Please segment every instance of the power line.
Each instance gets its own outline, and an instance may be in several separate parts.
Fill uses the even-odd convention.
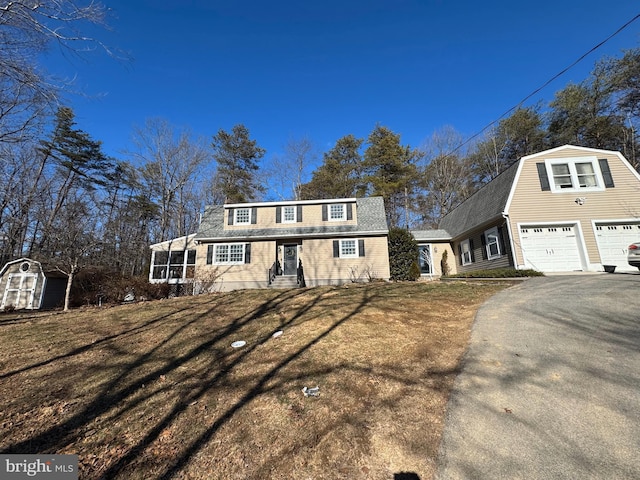
[[[517,104],[506,111],[496,119],[492,121],[455,148],[450,154],[454,153],[480,135],[490,127],[498,122],[507,115],[521,106],[522,104],[542,90],[555,80],[572,68],[611,39],[617,35],[640,17],[640,14],[638,14],[627,22],[606,38],[581,56],[571,64],[545,82],[543,85],[536,89],[528,95]]]

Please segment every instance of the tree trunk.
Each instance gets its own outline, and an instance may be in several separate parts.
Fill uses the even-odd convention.
[[[65,292],[64,309],[65,312],[70,310],[69,309],[70,297],[71,289],[74,277],[78,269],[77,265],[73,265],[70,269],[68,274],[68,278]]]

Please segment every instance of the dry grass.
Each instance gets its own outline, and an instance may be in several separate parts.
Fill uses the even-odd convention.
[[[391,479],[399,472],[413,472],[423,480],[432,478],[447,397],[468,339],[472,318],[479,304],[506,285],[463,283],[378,284],[279,291],[242,291],[59,314],[13,314],[0,316],[0,425],[2,430],[1,453],[77,453],[80,457],[80,478],[152,479],[156,478],[231,479]],[[320,386],[320,397],[304,397],[301,388]],[[242,338],[247,346],[234,350],[229,344]],[[275,340],[271,335],[281,328],[285,333]]]

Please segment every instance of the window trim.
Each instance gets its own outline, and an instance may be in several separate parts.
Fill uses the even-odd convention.
[[[251,223],[251,219],[252,215],[251,208],[247,207],[240,207],[234,209],[234,213],[233,224],[236,225],[250,225]],[[239,218],[239,212],[242,211],[246,211],[248,212],[247,221],[240,221]]]
[[[235,242],[233,243],[218,243],[208,246],[212,248],[211,256],[207,255],[207,265],[242,265],[246,263],[246,243]],[[231,246],[240,246],[242,251],[242,261],[231,261]],[[227,259],[222,261],[217,261],[218,253],[218,248],[222,247],[226,247],[228,249],[226,255],[225,255]]]
[[[590,191],[605,191],[605,185],[601,170],[600,165],[596,156],[589,156],[585,157],[560,158],[552,159],[546,159],[545,164],[551,192],[556,193],[574,193]],[[592,166],[596,181],[596,186],[579,186],[579,174],[577,173],[576,164],[581,164],[588,163]],[[569,169],[569,173],[572,185],[572,188],[561,188],[556,185],[552,167],[556,165],[567,165]]]
[[[339,242],[339,258],[358,258],[359,256],[359,243],[357,239],[353,239],[349,238],[351,239],[340,239]],[[345,242],[353,242],[354,246],[354,253],[352,254],[344,254],[343,251],[343,245],[347,243]]]
[[[503,253],[501,250],[499,233],[498,227],[492,227],[484,232],[486,256],[488,260],[496,259],[502,257]],[[491,245],[495,245],[497,250],[497,254],[492,255],[491,250]],[[494,242],[490,241],[490,236],[496,237]]]
[[[296,223],[297,221],[297,206],[288,205],[286,206],[282,206],[281,214],[282,216],[282,223]],[[293,219],[291,220],[287,220],[285,210],[288,209],[292,209],[293,211]]]
[[[328,221],[345,221],[347,218],[347,208],[345,203],[336,203],[332,204],[329,204],[328,209]],[[334,207],[335,206],[340,206],[342,210],[342,214],[340,218],[334,218],[332,214],[332,207]]]
[[[473,260],[470,239],[466,239],[462,241],[461,240],[460,245],[462,265],[469,265],[473,263]],[[465,247],[466,246],[467,250],[465,253]],[[466,259],[468,254],[468,260]]]

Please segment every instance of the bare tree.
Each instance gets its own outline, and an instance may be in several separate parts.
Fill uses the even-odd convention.
[[[268,173],[270,179],[268,187],[278,197],[283,200],[302,200],[301,191],[302,185],[308,181],[310,177],[310,169],[312,164],[317,160],[318,156],[312,141],[307,136],[299,138],[290,138],[285,147],[284,156],[274,156],[271,161],[271,167]]]
[[[56,85],[36,63],[37,57],[53,43],[70,53],[77,54],[99,46],[110,54],[115,53],[97,39],[86,35],[81,31],[89,24],[105,26],[107,9],[100,3],[91,1],[87,4],[81,6],[77,0],[0,0],[0,94],[0,142],[11,142],[24,141],[25,137],[33,138],[34,132],[46,116],[52,112],[56,105],[60,89],[64,85]]]
[[[422,193],[419,197],[416,207],[422,218],[421,222],[422,226],[436,228],[443,217],[469,195],[473,189],[468,162],[464,158],[462,153],[453,153],[462,142],[460,134],[451,127],[446,127],[434,133],[429,141],[423,147],[426,163],[421,166],[421,182]]]
[[[142,187],[142,194],[158,207],[159,231],[153,235],[153,241],[163,241],[171,238],[191,234],[195,229],[203,206],[204,192],[207,177],[212,175],[210,166],[211,152],[203,139],[192,140],[191,135],[188,131],[177,131],[164,119],[148,119],[144,127],[136,129],[133,137],[138,150],[132,154],[139,166],[140,180]]]

